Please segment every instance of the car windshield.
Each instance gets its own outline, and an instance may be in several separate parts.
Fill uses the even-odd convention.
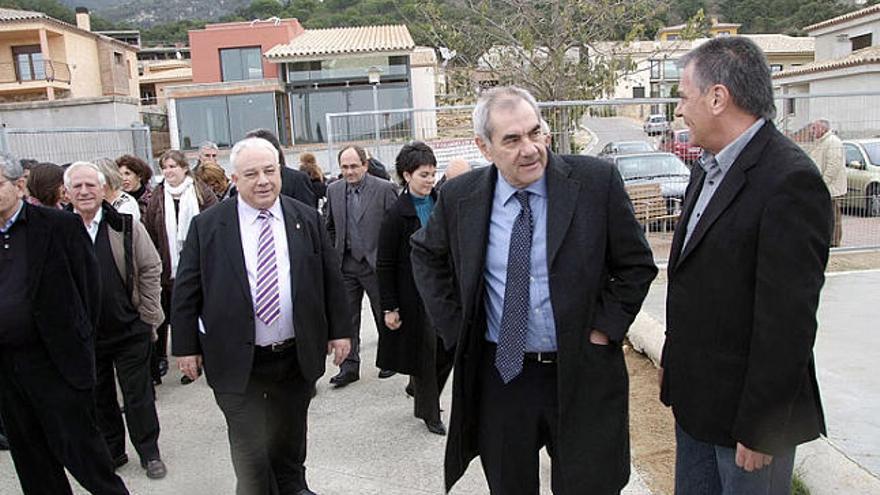
[[[656,155],[646,155],[621,157],[617,161],[617,166],[624,180],[665,176],[689,175],[689,171],[682,161],[673,155],[663,154]]]
[[[863,145],[871,163],[876,166],[880,166],[880,142],[876,142],[872,143],[867,143]]]
[[[625,142],[618,145],[618,151],[621,153],[630,153],[652,151],[650,144],[646,142]]]

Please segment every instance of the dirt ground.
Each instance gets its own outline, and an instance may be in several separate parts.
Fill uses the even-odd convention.
[[[662,405],[659,400],[659,386],[657,378],[657,370],[650,359],[635,351],[628,344],[625,348],[626,361],[630,376],[630,410],[631,450],[634,464],[651,490],[656,495],[671,495],[674,490],[674,456],[675,452],[674,421],[670,409]],[[828,263],[827,272],[835,272],[874,269],[880,269],[880,250],[871,252],[837,253],[831,256]],[[659,273],[655,283],[664,283],[667,277],[664,270]]]

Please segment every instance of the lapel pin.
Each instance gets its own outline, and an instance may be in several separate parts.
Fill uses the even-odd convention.
[[[296,223],[295,227],[296,229],[300,229],[301,227],[300,223]]]

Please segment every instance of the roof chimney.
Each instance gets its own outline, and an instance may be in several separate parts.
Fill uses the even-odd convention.
[[[77,27],[83,30],[87,31],[91,31],[90,18],[89,10],[85,7],[76,7],[75,11],[76,19],[76,23]]]

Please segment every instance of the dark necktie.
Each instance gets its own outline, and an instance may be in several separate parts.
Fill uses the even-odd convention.
[[[508,383],[521,373],[523,365],[523,356],[528,325],[530,305],[530,269],[533,222],[528,191],[519,191],[514,194],[521,207],[520,212],[515,220],[511,235],[508,257],[503,309],[495,361],[495,365],[504,383]]]

